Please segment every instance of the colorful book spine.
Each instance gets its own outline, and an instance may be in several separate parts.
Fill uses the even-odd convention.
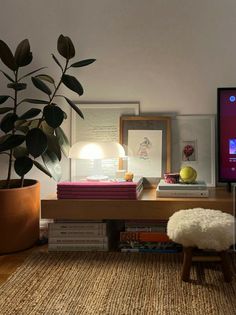
[[[157,249],[141,248],[123,248],[122,247],[121,252],[133,252],[131,253],[136,252],[153,253],[176,253],[180,251],[179,249]]]
[[[138,199],[141,195],[143,190],[143,186],[142,185],[137,189],[139,190],[134,190],[133,192],[129,192],[123,189],[124,190],[119,190],[111,192],[112,191],[106,191],[105,188],[102,192],[92,191],[85,192],[79,191],[61,191],[63,192],[58,191],[57,194],[58,199],[129,199],[134,200]]]
[[[127,227],[126,230],[128,232],[166,232],[166,226],[149,226],[143,227],[136,226],[132,227]]]
[[[151,242],[170,242],[170,240],[166,233],[156,232],[129,232],[125,231],[127,232],[120,232],[120,241],[132,241]]]
[[[78,244],[50,244],[49,242],[48,249],[50,251],[108,251],[108,244]]]
[[[98,238],[92,237],[80,237],[74,236],[76,237],[50,237],[49,239],[49,243],[52,244],[76,244],[80,245],[100,244],[98,245],[108,243],[108,238],[106,237],[96,237]]]
[[[94,229],[81,230],[79,229],[61,229],[63,230],[57,229],[53,230],[53,229],[49,231],[50,238],[51,237],[67,237],[65,238],[75,237],[94,236],[106,236],[106,230]]]
[[[72,230],[85,231],[90,232],[88,231],[94,230],[104,232],[106,232],[106,223],[93,223],[85,222],[87,223],[81,222],[74,222],[76,223],[70,222],[58,222],[54,223],[49,223],[49,229],[50,231],[55,230]]]

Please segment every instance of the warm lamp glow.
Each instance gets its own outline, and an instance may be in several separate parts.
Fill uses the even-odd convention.
[[[69,158],[74,159],[87,159],[94,160],[93,163],[94,166],[93,171],[94,175],[87,177],[87,180],[92,180],[96,181],[101,180],[107,180],[109,177],[102,175],[102,159],[125,158],[125,153],[124,149],[119,143],[113,142],[76,142],[71,148],[69,154]]]
[[[125,157],[125,153],[124,149],[119,143],[113,142],[76,142],[71,148],[69,154],[69,158],[76,159],[105,159],[120,158]]]

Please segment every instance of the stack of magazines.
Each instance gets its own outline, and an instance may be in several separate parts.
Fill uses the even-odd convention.
[[[122,252],[154,252],[171,253],[180,251],[182,248],[181,246],[171,241],[167,235],[166,229],[167,227],[167,221],[163,220],[137,220],[133,221],[125,221],[125,231],[120,232],[120,243],[119,247]]]
[[[138,199],[142,193],[143,187],[143,177],[134,178],[133,182],[123,181],[110,180],[104,181],[88,181],[84,180],[73,182],[62,182],[57,184],[57,195],[58,199]]]
[[[109,248],[108,243],[107,223],[103,222],[95,221],[85,221],[55,220],[55,223],[49,223],[48,244],[48,250],[51,251],[108,251]]]

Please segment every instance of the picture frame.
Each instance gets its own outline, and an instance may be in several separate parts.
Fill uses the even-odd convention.
[[[163,177],[165,172],[170,172],[171,168],[171,118],[166,116],[122,116],[120,119],[120,142],[124,148],[128,157],[127,164],[124,168],[132,172],[137,176],[142,176],[144,179],[144,185],[147,187],[156,187],[159,179]]]
[[[184,166],[190,166],[196,169],[198,175],[197,179],[205,181],[208,187],[215,187],[216,176],[215,165],[215,115],[179,115],[172,118],[171,127],[172,125],[172,172],[178,172]]]
[[[119,142],[120,130],[120,117],[123,115],[139,115],[140,106],[140,102],[115,102],[111,101],[101,102],[88,101],[84,102],[79,102],[75,101],[84,115],[84,120],[79,117],[72,109],[71,114],[71,145],[79,141],[84,141],[95,142],[104,141]],[[71,160],[70,169],[70,180],[76,180],[91,175],[93,166],[91,160]],[[102,161],[102,167],[105,175],[111,177],[117,169],[119,165],[119,162],[113,159]]]

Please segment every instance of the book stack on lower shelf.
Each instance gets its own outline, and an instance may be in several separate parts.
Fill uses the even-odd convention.
[[[132,182],[111,180],[103,181],[88,181],[84,180],[73,182],[64,182],[58,183],[57,188],[57,195],[58,199],[138,199],[141,194],[143,189],[143,184],[142,186],[143,178],[139,177],[134,179]]]
[[[167,221],[163,220],[154,220],[150,221],[144,220],[140,220],[136,221],[125,221],[125,231],[120,232],[120,242],[119,247],[122,252],[150,252],[173,253],[178,252],[182,250],[181,246],[171,241],[167,235],[166,231]]]
[[[75,221],[55,220],[54,223],[49,223],[48,244],[48,250],[51,251],[108,251],[109,248],[107,230],[107,223],[103,222],[91,221]]]

